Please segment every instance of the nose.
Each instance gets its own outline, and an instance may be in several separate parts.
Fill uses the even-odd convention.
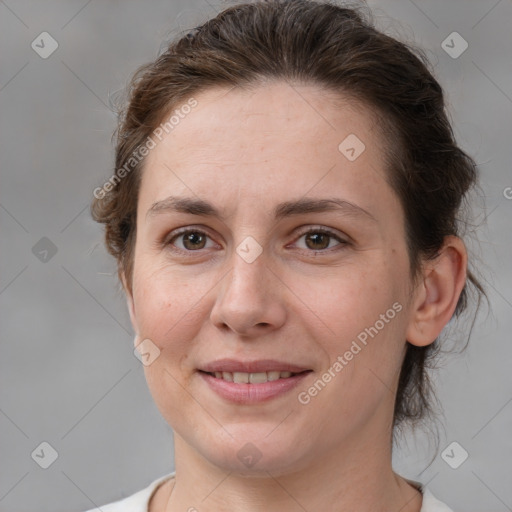
[[[232,267],[222,280],[217,289],[217,296],[210,317],[213,324],[221,330],[230,330],[242,336],[255,337],[279,328],[283,325],[286,319],[286,311],[283,293],[286,288],[271,268],[264,252],[251,262],[247,261],[236,252],[233,252],[233,256],[230,261]]]

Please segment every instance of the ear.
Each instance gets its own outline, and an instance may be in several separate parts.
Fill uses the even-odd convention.
[[[137,336],[139,332],[136,318],[135,307],[132,293],[129,288],[127,284],[127,280],[124,272],[122,270],[120,273],[121,279],[126,296],[128,309],[132,326]]]
[[[422,271],[422,277],[415,290],[406,337],[408,342],[417,346],[426,346],[434,342],[453,315],[459,298],[466,281],[467,265],[467,252],[463,241],[458,237],[452,235],[445,238],[444,243],[437,257],[424,263]]]

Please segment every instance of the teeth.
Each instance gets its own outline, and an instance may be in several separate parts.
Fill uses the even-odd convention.
[[[252,383],[263,383],[268,381],[267,375],[265,371],[260,373],[250,373],[249,376],[249,382]]]
[[[246,373],[239,372],[235,372],[231,375],[233,375],[233,382],[236,383],[249,383],[249,380],[250,374]]]
[[[249,373],[241,372],[214,372],[215,377],[223,380],[240,384],[245,383],[263,383],[277,380],[281,378],[288,378],[293,375],[292,372],[287,371],[283,372],[275,371],[270,371],[268,372]]]

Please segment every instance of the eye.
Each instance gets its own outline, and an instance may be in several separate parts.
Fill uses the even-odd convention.
[[[303,248],[315,251],[325,251],[333,248],[331,243],[335,240],[340,243],[334,245],[334,247],[348,245],[348,241],[343,239],[337,234],[334,232],[324,228],[312,228],[301,234],[297,241],[298,241],[304,238],[305,246]]]
[[[172,250],[187,252],[196,252],[216,246],[207,233],[199,229],[190,228],[186,228],[173,234],[165,243],[166,246],[170,246]],[[304,243],[301,249],[318,252],[326,252],[341,245],[340,249],[349,244],[349,242],[340,237],[338,234],[325,228],[312,228],[302,233],[296,241],[296,245],[301,239],[304,239]],[[207,245],[210,238],[211,244]],[[339,243],[333,244],[334,240]]]
[[[207,239],[210,238],[208,234],[201,230],[188,228],[174,234],[165,244],[168,245],[173,246],[182,251],[192,252],[213,247],[215,244],[206,247]],[[175,240],[182,241],[182,246],[176,246],[174,242]]]

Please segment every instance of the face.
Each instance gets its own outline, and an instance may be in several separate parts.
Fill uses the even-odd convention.
[[[145,163],[138,202],[137,229],[130,313],[135,331],[160,354],[144,368],[151,393],[165,420],[197,455],[226,470],[251,471],[241,455],[251,452],[261,459],[253,469],[281,473],[310,465],[328,454],[360,445],[365,438],[379,434],[388,442],[395,390],[405,345],[411,287],[402,208],[386,180],[383,151],[385,143],[369,112],[346,98],[334,97],[315,86],[293,86],[279,82],[250,90],[211,89],[195,96],[197,104],[150,152]],[[277,380],[265,383],[230,383],[204,372],[221,359],[235,360],[222,368],[233,371],[260,373],[292,366],[297,377],[279,373]],[[261,366],[246,366],[264,360]],[[251,382],[263,378],[251,375]]]

